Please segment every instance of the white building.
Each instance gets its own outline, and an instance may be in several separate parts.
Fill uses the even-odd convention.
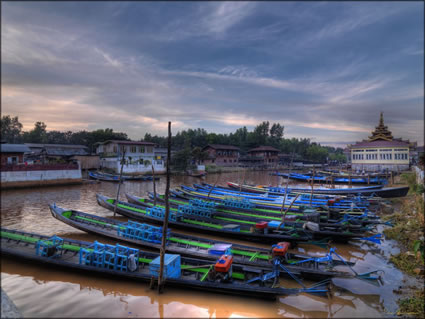
[[[357,171],[382,171],[386,170],[395,171],[400,171],[409,169],[409,149],[411,145],[408,141],[393,138],[392,134],[384,124],[383,113],[381,112],[379,125],[375,129],[372,134],[368,139],[349,146],[351,153],[351,157],[352,169]]]
[[[119,173],[121,168],[121,160],[124,152],[124,157],[125,163],[123,167],[123,173],[148,173],[152,171],[152,165],[154,166],[155,172],[165,172],[165,164],[163,159],[159,157],[155,157],[155,144],[148,142],[141,142],[118,140],[109,140],[101,143],[96,143],[97,146],[96,151],[100,158],[100,168],[107,168],[111,169],[117,173]]]

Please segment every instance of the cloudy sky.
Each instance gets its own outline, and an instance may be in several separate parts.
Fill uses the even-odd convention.
[[[2,2],[1,42],[2,84],[2,115],[18,116],[25,130],[30,130],[36,121],[45,121],[48,130],[91,130],[108,127],[127,133],[132,139],[140,139],[147,132],[163,136],[167,135],[167,122],[172,121],[173,134],[180,130],[199,127],[215,133],[229,133],[244,125],[250,130],[263,121],[283,124],[285,137],[306,137],[321,144],[341,146],[366,138],[379,121],[379,112],[383,111],[385,120],[394,136],[424,143],[424,2],[211,2]]]

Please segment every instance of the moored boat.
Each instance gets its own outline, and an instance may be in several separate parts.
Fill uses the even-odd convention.
[[[366,187],[358,188],[343,188],[335,189],[313,188],[315,194],[345,195],[351,195],[374,196],[384,198],[398,197],[402,197],[406,196],[409,190],[409,186],[393,187],[386,187],[382,188],[382,186],[377,187],[371,186]],[[268,193],[276,195],[280,195],[284,194],[285,188],[281,187],[260,187],[248,185],[241,185],[237,183],[228,182],[228,187],[235,189],[241,189],[245,191],[249,191],[263,194]],[[311,193],[311,188],[295,188],[291,187],[287,189],[293,193]]]
[[[227,252],[233,255],[235,264],[258,267],[264,270],[271,271],[273,267],[272,258],[280,258],[280,262],[284,265],[290,273],[311,280],[322,280],[329,277],[354,277],[350,273],[332,270],[332,266],[340,266],[344,265],[350,267],[355,264],[338,259],[330,252],[324,256],[314,257],[288,251],[289,245],[286,246],[286,250],[278,256],[273,256],[273,248],[267,249],[231,243],[176,233],[170,230],[167,237],[166,252],[189,257],[211,260],[217,260],[220,254]],[[91,233],[115,239],[147,248],[160,249],[160,244],[162,237],[162,228],[130,221],[122,223],[115,220],[73,210],[67,210],[55,205],[49,205],[53,217],[75,228]],[[286,271],[280,274],[290,276]]]
[[[345,242],[352,239],[366,239],[365,234],[365,229],[337,231],[326,227],[321,229],[316,223],[308,222],[301,226],[295,223],[290,224],[274,221],[260,223],[266,223],[267,225],[263,227],[258,227],[259,220],[252,220],[249,218],[216,216],[209,211],[196,208],[185,207],[184,209],[172,212],[169,222],[171,227],[206,233],[217,234],[238,239],[259,241],[264,243],[269,242],[273,242],[288,241],[295,245],[297,241],[308,241],[314,239],[322,239],[326,238],[334,241]],[[157,224],[161,224],[165,213],[165,209],[160,207],[149,208],[129,203],[118,201],[117,206],[117,212],[133,219],[145,220],[149,223],[153,222]],[[115,206],[115,199],[110,198],[97,194],[97,198],[98,204],[113,211]]]
[[[38,234],[1,228],[1,252],[3,256],[9,256],[28,262],[35,262],[45,266],[78,271],[92,275],[94,274],[149,283],[154,278],[158,276],[158,266],[159,254],[146,252],[117,244],[113,245],[102,244],[96,241],[94,243],[64,238],[56,236],[51,237]],[[257,298],[274,299],[279,295],[289,295],[304,292],[322,294],[327,294],[329,290],[326,283],[308,288],[304,286],[303,288],[273,288],[278,280],[279,276],[269,276],[269,279],[261,277],[256,268],[233,265],[231,257],[226,257],[225,264],[219,261],[205,264],[205,260],[193,258],[180,257],[180,255],[166,254],[165,258],[164,275],[167,285],[188,289],[204,290],[219,293],[256,297]]]

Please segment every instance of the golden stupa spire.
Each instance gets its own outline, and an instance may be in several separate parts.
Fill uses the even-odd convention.
[[[380,115],[379,125],[375,127],[375,129],[376,130],[372,131],[372,136],[369,136],[369,141],[382,140],[392,141],[393,139],[393,137],[391,133],[388,129],[387,126],[384,125],[383,112],[381,112]]]

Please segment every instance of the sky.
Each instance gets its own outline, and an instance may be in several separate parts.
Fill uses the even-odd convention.
[[[320,144],[341,147],[367,138],[378,123],[380,112],[384,112],[385,123],[395,136],[424,144],[424,2],[380,2],[241,2],[166,2],[100,2],[2,2],[1,18],[2,115],[18,116],[24,131],[32,130],[36,121],[44,121],[48,130],[73,131],[111,128],[115,131],[127,133],[131,139],[140,140],[147,133],[166,137],[168,121],[172,122],[172,133],[187,129],[203,128],[209,132],[228,134],[245,125],[250,130],[263,121],[284,125],[284,138],[307,138]]]

